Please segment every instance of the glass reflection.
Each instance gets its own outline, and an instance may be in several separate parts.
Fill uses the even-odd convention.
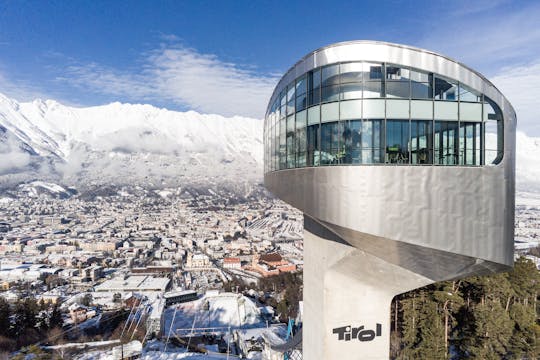
[[[402,164],[409,163],[409,149],[408,145],[409,137],[409,122],[402,120],[387,120],[386,125],[386,152],[385,163]]]
[[[268,148],[264,152],[266,171],[297,167],[322,165],[387,163],[392,164],[429,164],[475,166],[501,162],[503,154],[503,118],[501,109],[491,100],[479,93],[455,81],[415,69],[378,63],[350,62],[322,67],[311,71],[297,79],[276,96],[268,111],[264,131],[265,144]],[[384,97],[404,100],[385,100]]]
[[[319,160],[320,156],[319,151],[320,150],[319,143],[319,124],[308,126],[307,131],[307,157],[306,162],[307,166],[319,166]]]
[[[344,151],[340,148],[340,138],[343,132],[342,127],[342,123],[338,122],[329,122],[327,123],[321,124],[321,140],[320,163],[322,165],[336,165],[342,163],[344,155]]]
[[[279,142],[279,169],[285,169],[286,167],[287,162],[286,153],[286,137],[287,133],[286,128],[286,118],[282,118],[280,121]]]
[[[321,73],[320,69],[315,71],[308,72],[308,102],[309,106],[314,105],[320,103],[320,97],[321,77]]]
[[[347,63],[341,64],[340,71],[340,80],[341,84],[352,83],[362,83],[363,74],[362,70],[363,68],[362,63],[356,63]]]
[[[294,116],[289,116],[287,119],[286,138],[287,160],[287,168],[295,168],[295,140],[294,142],[295,134],[295,125]]]
[[[343,162],[345,164],[361,164],[361,138],[362,124],[361,120],[351,120],[343,122],[344,129],[343,134],[344,153]]]
[[[384,128],[382,124],[383,120],[363,120],[362,123],[361,139],[362,157],[362,163],[365,164],[381,163],[382,157],[381,139],[385,136],[383,134]]]
[[[435,94],[434,98],[437,100],[457,101],[457,83],[440,77],[435,76],[434,87]]]
[[[458,164],[458,137],[457,139],[458,131],[458,123],[451,121],[435,121],[435,132],[434,136],[435,144],[435,163],[441,165],[454,165]]]
[[[411,120],[411,164],[433,164],[433,138],[432,121],[418,120]]]
[[[394,66],[386,66],[386,97],[395,98],[410,98],[410,73],[408,69]]]
[[[460,165],[480,165],[480,149],[481,123],[477,122],[472,122],[468,123],[463,123],[460,125],[459,144],[460,151],[459,152],[459,159]]]

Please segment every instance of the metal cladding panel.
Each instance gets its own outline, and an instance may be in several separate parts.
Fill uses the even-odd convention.
[[[277,196],[316,219],[361,233],[405,243],[481,259],[509,266],[513,265],[513,216],[508,216],[513,204],[513,196],[509,197],[509,184],[513,184],[513,178],[506,178],[503,166],[483,167],[393,166],[329,166],[325,167],[284,170],[265,175],[265,185]]]

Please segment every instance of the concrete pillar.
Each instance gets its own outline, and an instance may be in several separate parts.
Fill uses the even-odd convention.
[[[393,297],[400,293],[432,283],[432,280],[392,264],[352,246],[314,220],[305,221],[304,240],[304,291],[303,360],[332,359],[389,359],[390,319],[390,307]]]

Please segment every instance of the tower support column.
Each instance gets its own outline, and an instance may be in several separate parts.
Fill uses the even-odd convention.
[[[389,359],[390,335],[390,305],[394,296],[409,290],[427,285],[433,281],[427,278],[385,261],[351,245],[313,219],[305,216],[304,239],[304,273],[303,356],[304,360],[329,359]]]

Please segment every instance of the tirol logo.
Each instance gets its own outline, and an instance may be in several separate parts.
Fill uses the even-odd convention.
[[[364,326],[356,327],[349,326],[345,326],[333,329],[333,334],[338,334],[338,340],[350,341],[353,339],[357,339],[360,341],[371,341],[377,336],[381,336],[382,330],[382,325],[378,323],[376,325],[376,330],[364,329]]]

